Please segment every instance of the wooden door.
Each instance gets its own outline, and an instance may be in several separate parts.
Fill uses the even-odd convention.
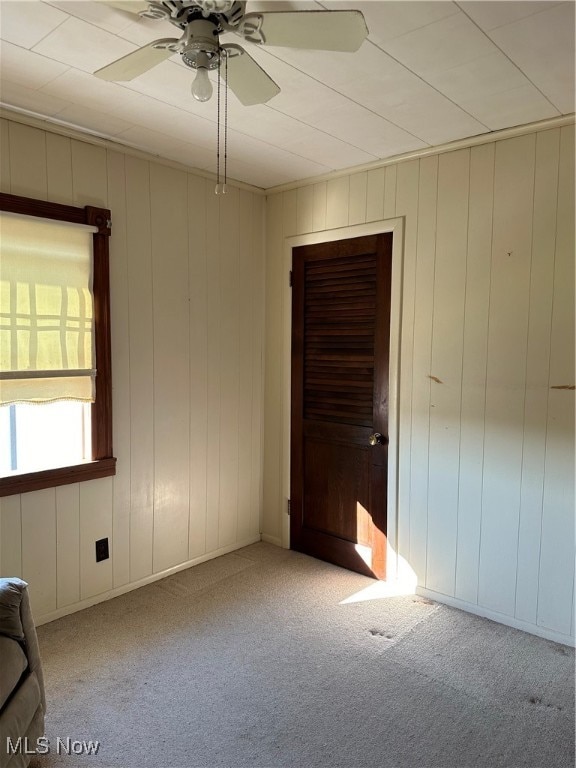
[[[376,578],[386,578],[386,506],[388,435],[388,381],[392,234],[381,234],[295,248],[293,252],[292,338],[291,475],[291,545],[294,549]]]

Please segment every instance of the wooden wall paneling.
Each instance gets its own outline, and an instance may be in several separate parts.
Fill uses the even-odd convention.
[[[326,218],[326,229],[342,227],[348,225],[349,210],[349,192],[350,176],[343,176],[327,181]]]
[[[364,223],[366,221],[367,207],[367,172],[359,172],[350,176],[349,185],[349,215],[348,224],[351,225]]]
[[[80,564],[81,570],[80,595],[82,600],[113,588],[112,563],[114,559],[114,547],[112,517],[113,495],[113,477],[108,479],[82,483],[80,487]],[[94,205],[108,207],[108,190],[106,150],[101,147],[86,144],[80,141],[73,140],[71,144],[72,162],[72,177],[74,200],[75,205]],[[110,559],[97,564],[95,560],[95,541],[105,537],[109,537]]]
[[[415,280],[412,381],[411,452],[410,463],[410,565],[416,573],[420,583],[424,583],[426,575],[427,522],[428,508],[428,475],[430,412],[431,377],[432,324],[434,300],[434,285],[438,175],[438,156],[421,159],[419,178],[417,252]]]
[[[112,589],[113,585],[112,565],[114,554],[112,515],[113,477],[84,482],[79,485],[80,489],[80,599],[84,600]],[[108,538],[110,546],[110,558],[97,563],[95,556],[95,542],[103,538]]]
[[[128,289],[127,303],[128,309],[130,376],[130,477],[131,500],[130,521],[130,581],[136,581],[152,574],[154,494],[154,398],[153,383],[154,353],[152,275],[150,220],[151,216],[150,197],[149,162],[128,156],[125,160],[126,190],[126,226]]]
[[[410,534],[410,479],[412,383],[414,303],[416,264],[418,199],[419,174],[420,160],[399,164],[396,205],[397,215],[405,218],[403,275],[402,280],[402,303],[400,353],[398,425],[399,429],[398,496],[399,517],[398,522],[398,554],[409,560]]]
[[[365,220],[368,222],[380,220],[384,218],[384,203],[385,177],[386,169],[382,167],[367,171],[366,203],[366,216]]]
[[[535,624],[537,615],[538,582],[546,442],[550,356],[550,336],[553,298],[560,130],[549,130],[536,135],[536,149],[534,195],[534,214],[532,234],[532,255],[530,283],[528,330],[521,483],[515,613],[516,618]]]
[[[22,577],[22,538],[21,495],[15,495],[0,498],[0,575],[4,577],[11,576]]]
[[[252,466],[254,462],[252,432],[254,415],[257,407],[253,400],[253,379],[255,372],[253,348],[256,342],[253,324],[253,305],[256,300],[257,276],[254,269],[256,260],[254,251],[253,236],[254,219],[253,214],[253,194],[242,190],[239,194],[239,229],[238,233],[239,253],[238,293],[239,301],[239,316],[238,320],[239,336],[239,378],[238,417],[238,496],[237,541],[243,541],[251,534],[252,506]]]
[[[154,321],[154,462],[155,470],[153,571],[158,572],[186,561],[188,557],[189,523],[189,426],[190,422],[189,301],[189,282],[187,208],[187,178],[185,173],[165,166],[153,164],[150,170],[151,229]]]
[[[30,584],[30,598],[33,615],[37,617],[55,610],[57,605],[56,550],[56,496],[54,487],[44,490],[22,494],[21,508],[22,520],[22,578]]]
[[[384,219],[393,218],[397,215],[396,210],[397,180],[397,166],[386,166],[385,181],[384,204]]]
[[[283,193],[282,233],[284,238],[298,234],[298,190],[290,190]]]
[[[112,383],[113,440],[114,454],[117,458],[116,473],[113,479],[113,531],[114,547],[113,580],[114,588],[130,582],[130,514],[131,500],[130,477],[130,431],[131,413],[130,390],[130,353],[129,304],[127,241],[125,155],[108,150],[107,155],[108,204],[112,217],[112,231],[109,244],[110,254],[111,347],[112,361]]]
[[[266,204],[263,196],[253,196],[252,213],[253,220],[252,233],[253,261],[253,289],[252,320],[253,350],[252,435],[252,473],[251,496],[251,520],[249,534],[254,537],[261,532],[263,511],[262,505],[263,483],[264,385],[264,364],[265,360],[264,345],[265,313],[265,249],[264,245]]]
[[[207,407],[208,397],[207,364],[208,356],[207,320],[207,295],[206,194],[206,180],[188,174],[188,231],[190,298],[190,513],[188,558],[192,559],[206,553],[207,454],[206,449],[208,438]]]
[[[0,119],[0,191],[6,193],[11,193],[10,149],[10,124],[5,119]]]
[[[80,597],[80,484],[71,484],[55,488],[56,498],[56,580],[57,608],[61,608],[79,602]]]
[[[323,231],[326,227],[326,216],[327,194],[327,182],[320,182],[313,185],[313,231]]]
[[[571,605],[574,575],[574,510],[575,506],[574,489],[574,429],[575,419],[574,396],[575,345],[574,332],[574,249],[574,126],[561,128],[558,197],[557,237],[554,273],[554,296],[551,334],[550,367],[544,489],[537,621],[538,625],[567,634],[571,627]]]
[[[46,148],[46,132],[18,123],[10,122],[9,127],[11,194],[30,197],[43,200],[47,200],[47,171]]]
[[[47,199],[52,202],[68,205],[75,205],[74,197],[72,167],[72,148],[70,139],[56,134],[46,133],[47,169]]]
[[[456,151],[439,156],[436,260],[435,267],[432,351],[430,375],[434,376],[431,386],[430,421],[427,576],[426,587],[453,596],[455,588],[458,499],[458,477],[460,442],[464,307],[466,276],[466,253],[468,238],[468,214],[470,150]]]
[[[72,159],[72,174],[74,198],[74,204],[79,206],[90,205],[108,207],[108,194],[106,149],[79,141],[73,140],[71,145]]]
[[[264,533],[276,539],[280,538],[282,517],[281,500],[281,473],[280,452],[282,428],[280,403],[282,402],[283,384],[281,373],[282,294],[288,275],[284,274],[282,252],[283,241],[282,228],[283,194],[268,195],[266,206],[266,254],[265,265],[266,273],[265,324],[264,336],[266,353],[265,359],[264,406],[264,439],[265,449],[263,457],[263,512],[262,529]]]
[[[221,306],[221,392],[220,491],[220,507],[218,545],[222,547],[231,545],[236,541],[238,521],[239,481],[239,394],[241,361],[239,356],[240,338],[240,302],[239,291],[240,279],[239,256],[239,188],[231,187],[226,195],[221,198]]]
[[[297,234],[307,233],[313,231],[314,209],[314,185],[310,185],[301,187],[297,190]]]
[[[522,458],[526,363],[532,237],[535,155],[535,135],[533,134],[496,143],[494,195],[493,237],[488,345],[483,490],[478,602],[481,606],[509,615],[514,615]]]
[[[207,424],[208,428],[207,453],[207,501],[206,548],[208,552],[216,550],[218,546],[220,499],[220,445],[222,424],[220,420],[221,380],[221,321],[224,308],[222,304],[221,287],[221,269],[220,260],[221,256],[220,239],[224,223],[220,216],[220,196],[215,196],[213,183],[206,181],[207,216],[207,308],[208,349],[207,369],[208,393]]]
[[[468,237],[467,248],[463,343],[458,505],[455,597],[473,604],[477,603],[484,440],[484,411],[485,401],[492,231],[494,167],[494,144],[488,144],[470,149],[470,179]]]

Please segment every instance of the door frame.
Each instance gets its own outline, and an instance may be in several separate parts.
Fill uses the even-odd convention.
[[[288,515],[288,501],[290,497],[291,367],[292,313],[291,289],[288,279],[293,259],[292,251],[296,247],[383,233],[392,233],[392,275],[390,321],[389,402],[388,490],[387,547],[387,561],[388,581],[397,578],[398,494],[398,433],[399,393],[402,292],[405,217],[396,217],[362,224],[347,226],[287,237],[283,241],[283,272],[286,276],[282,297],[283,375],[281,457],[281,474],[283,506],[282,523],[282,546],[288,549],[290,545],[290,521]]]

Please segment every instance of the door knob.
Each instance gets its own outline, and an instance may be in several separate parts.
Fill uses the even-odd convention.
[[[378,444],[386,444],[387,440],[381,433],[375,432],[369,436],[369,442],[372,447]]]

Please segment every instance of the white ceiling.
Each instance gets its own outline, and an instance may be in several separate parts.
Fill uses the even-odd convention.
[[[574,2],[536,1],[397,1],[341,2],[251,2],[247,10],[326,9],[360,8],[368,25],[369,37],[356,54],[259,47],[242,43],[280,86],[282,92],[267,104],[244,108],[232,94],[229,100],[229,176],[265,188],[484,133],[574,112]],[[101,81],[90,73],[156,38],[174,36],[175,28],[166,22],[147,21],[101,3],[84,0],[0,0],[1,71],[0,101],[7,106],[91,132],[203,170],[215,171],[216,127],[216,98],[202,105],[190,96],[193,73],[183,65],[177,55],[129,83],[118,84]],[[228,34],[221,41],[243,42]]]

